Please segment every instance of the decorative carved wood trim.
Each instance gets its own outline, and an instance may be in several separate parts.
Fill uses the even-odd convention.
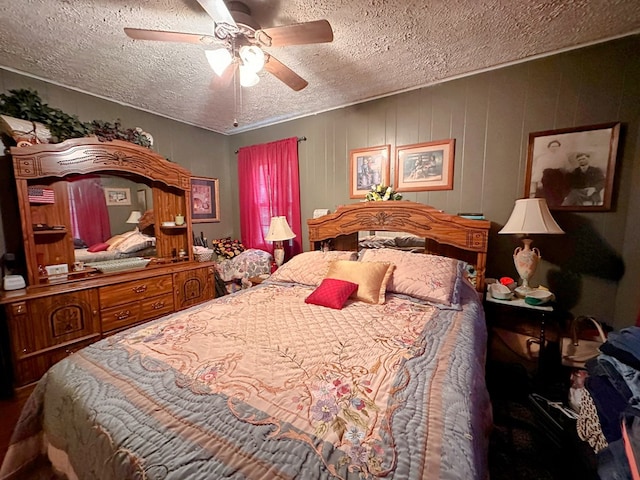
[[[307,220],[311,250],[316,249],[319,242],[362,231],[401,231],[432,240],[442,245],[450,245],[466,252],[472,252],[478,274],[477,290],[484,291],[484,270],[486,266],[486,254],[488,246],[488,236],[491,223],[485,220],[471,220],[448,214],[429,206],[409,201],[381,201],[379,202],[365,202],[339,207],[334,213],[317,218]]]
[[[190,172],[179,165],[168,161],[163,157],[147,148],[128,142],[117,140],[102,142],[96,137],[86,137],[77,139],[71,139],[58,144],[40,144],[28,147],[12,147],[11,154],[14,159],[14,170],[16,179],[28,180],[45,177],[62,177],[69,174],[81,174],[110,171],[132,173],[186,191],[191,191]]]

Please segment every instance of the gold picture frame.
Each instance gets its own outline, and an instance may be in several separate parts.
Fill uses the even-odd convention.
[[[453,190],[453,175],[455,138],[401,146],[397,147],[396,154],[394,186],[397,192],[411,192],[445,190]]]
[[[350,198],[360,198],[364,199],[373,185],[382,184],[389,185],[390,171],[390,158],[391,148],[390,144],[350,150]]]
[[[197,177],[191,177],[191,196],[192,222],[197,223],[220,222],[219,194],[219,182],[217,178]]]

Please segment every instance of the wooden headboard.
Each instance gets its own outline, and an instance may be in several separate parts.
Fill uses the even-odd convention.
[[[476,289],[480,292],[484,292],[484,283],[490,222],[485,220],[471,220],[448,214],[426,205],[409,201],[371,201],[342,206],[333,213],[314,219],[307,220],[311,250],[319,250],[323,242],[330,241],[333,249],[340,250],[358,250],[358,231],[393,231],[404,232],[425,238],[425,252],[460,259],[474,265],[477,272],[476,281]]]

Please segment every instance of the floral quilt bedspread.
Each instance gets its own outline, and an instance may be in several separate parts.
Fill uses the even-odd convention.
[[[264,479],[283,478],[487,478],[487,441],[491,417],[484,381],[485,329],[481,306],[470,287],[463,311],[443,310],[389,294],[383,306],[351,301],[342,311],[303,303],[310,286],[266,284],[164,318],[96,343],[54,366],[39,384],[28,403],[0,474],[1,479],[35,458],[44,446],[58,471],[80,478],[134,478],[183,479],[238,478]]]

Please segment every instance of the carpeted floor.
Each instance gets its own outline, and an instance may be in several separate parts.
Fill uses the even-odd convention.
[[[543,413],[530,398],[532,388],[526,371],[518,364],[489,363],[487,366],[487,380],[494,411],[494,429],[491,436],[489,456],[491,480],[549,480],[562,479],[596,480],[595,459],[587,443],[580,441],[575,433],[575,424],[561,416],[553,415],[553,410],[550,417]]]

